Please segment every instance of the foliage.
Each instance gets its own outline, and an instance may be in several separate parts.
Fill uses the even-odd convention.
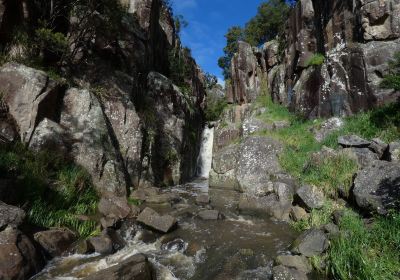
[[[188,27],[188,23],[189,24],[185,18],[184,19],[183,15],[176,15],[178,16],[174,16],[174,20],[175,30],[177,34],[180,34],[183,28],[184,28]]]
[[[385,76],[382,82],[381,83],[381,87],[385,88],[392,89],[399,91],[400,89],[400,52],[398,52],[394,55],[394,59],[389,61],[389,74]]]
[[[63,158],[54,154],[54,152],[33,152],[29,150],[22,144],[17,143],[11,146],[0,146],[0,173],[5,174],[10,174],[14,177],[18,178],[18,183],[23,189],[19,192],[21,204],[25,204],[27,208],[28,220],[35,225],[43,227],[68,227],[76,231],[82,236],[88,236],[96,229],[96,222],[89,218],[96,212],[98,198],[91,182],[90,177],[83,169],[70,163],[66,163]],[[82,220],[81,216],[88,216],[89,220]]]
[[[169,51],[169,69],[170,73],[169,77],[173,82],[175,84],[180,87],[184,86],[187,84],[186,80],[191,77],[191,64],[187,62],[191,58],[190,49],[186,48],[181,50],[179,49],[173,49]]]
[[[270,0],[260,4],[257,14],[245,25],[245,29],[239,26],[234,26],[229,28],[225,36],[226,38],[226,46],[224,49],[224,55],[218,59],[218,64],[220,68],[222,68],[225,80],[230,78],[230,66],[232,58],[237,51],[239,41],[245,41],[254,46],[257,46],[266,41],[271,40],[280,35],[280,45],[284,45],[286,43],[282,40],[286,21],[290,7],[294,1],[274,0]]]
[[[325,56],[323,54],[317,53],[316,54],[312,54],[314,55],[309,59],[306,62],[306,67],[315,66],[319,66],[323,64],[325,60]]]
[[[399,264],[400,260],[400,213],[392,213],[386,217],[377,217],[374,223],[370,226],[366,226],[361,218],[351,211],[347,211],[340,224],[341,233],[338,238],[332,240],[330,249],[328,253],[327,263],[329,272],[335,279],[354,280],[374,279],[375,280],[398,279],[400,272]]]
[[[209,121],[217,121],[220,117],[222,113],[227,106],[228,104],[225,99],[225,98],[209,94],[207,97],[207,105],[204,112],[206,120]]]
[[[67,50],[68,46],[68,41],[65,35],[59,32],[54,32],[53,30],[46,28],[40,28],[36,30],[36,38],[39,48],[43,50],[46,50],[54,54],[63,53]]]

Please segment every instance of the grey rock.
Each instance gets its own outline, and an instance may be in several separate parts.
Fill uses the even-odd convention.
[[[309,215],[305,210],[304,208],[298,206],[294,206],[291,208],[290,217],[291,219],[296,222],[308,219]]]
[[[320,127],[312,129],[316,141],[321,142],[326,139],[329,135],[335,131],[339,130],[343,125],[344,123],[342,119],[337,117],[334,117],[327,120],[323,123],[322,123]]]
[[[210,199],[208,195],[206,194],[201,194],[196,197],[196,204],[201,205],[206,205],[210,203]]]
[[[367,148],[372,143],[356,135],[347,135],[345,136],[339,136],[338,139],[338,144],[346,148],[348,147]]]
[[[291,268],[281,265],[280,265],[273,268],[273,280],[308,280],[307,276],[304,272]]]
[[[281,203],[287,203],[287,202],[291,203],[293,200],[294,192],[295,194],[294,187],[291,185],[280,182],[276,182],[273,184],[275,193],[277,195],[278,199]]]
[[[140,214],[137,219],[137,221],[146,225],[158,231],[165,233],[169,232],[176,224],[177,222],[175,218],[169,215],[166,215],[162,216],[152,209],[148,207],[146,207]]]
[[[346,148],[341,151],[345,156],[346,156],[351,159],[355,160],[360,168],[363,168],[371,164],[371,163],[376,160],[380,160],[378,155],[367,148]]]
[[[112,218],[115,219],[124,219],[130,214],[131,210],[130,206],[129,206],[126,198],[122,197],[116,197],[111,195],[107,195],[103,197],[102,197],[99,202],[98,207],[99,212],[106,217]]]
[[[30,148],[36,151],[47,150],[60,153],[60,154],[65,155],[67,151],[67,147],[65,143],[63,138],[65,131],[60,125],[55,122],[45,118],[40,123],[36,128],[29,143]]]
[[[262,188],[264,186],[270,181],[271,174],[279,173],[281,170],[277,154],[282,150],[280,143],[273,139],[268,137],[256,136],[252,136],[247,138],[246,138],[240,147],[237,166],[236,177],[242,190],[247,193],[254,194],[256,189]]]
[[[265,131],[272,130],[273,126],[270,124],[268,124],[255,117],[246,118],[242,125],[243,137],[246,137],[252,134],[259,132]]]
[[[310,229],[301,234],[292,244],[292,252],[296,254],[300,254],[309,257],[320,255],[329,247],[329,241],[327,237],[323,231],[316,229]]]
[[[369,166],[358,172],[357,176],[354,182],[354,187],[353,192],[357,205],[361,208],[368,211],[384,214],[390,209],[399,209],[400,205],[400,165],[396,163],[381,161],[375,161]]]
[[[371,140],[371,143],[369,147],[372,151],[378,155],[378,159],[382,159],[388,149],[389,145],[378,138],[375,138]]]
[[[300,205],[307,209],[321,209],[323,206],[325,202],[325,198],[323,192],[316,187],[316,186],[305,185],[303,186],[297,190],[296,194],[298,202]]]
[[[217,210],[203,210],[198,213],[198,215],[199,217],[204,220],[217,220],[222,218],[222,217],[221,213]]]
[[[217,188],[233,190],[240,190],[240,187],[236,177],[236,173],[238,152],[239,145],[232,145],[220,150],[216,151],[214,150],[212,165],[212,169],[210,173],[209,184],[210,188]]]
[[[345,213],[344,212],[343,210],[336,210],[332,213],[332,217],[335,224],[339,226]]]
[[[35,241],[39,243],[47,255],[53,258],[59,256],[68,249],[69,249],[71,245],[75,242],[77,238],[76,234],[68,229],[53,229],[49,230],[35,233],[34,236]]]
[[[112,280],[126,280],[130,279],[145,280],[153,280],[151,267],[146,257],[142,254],[138,254],[130,257],[126,259],[115,265],[105,269],[97,271],[97,272],[87,277],[83,278],[85,280],[101,280],[105,279]]]
[[[252,215],[258,215],[260,216],[271,215],[271,207],[277,205],[277,203],[279,203],[275,194],[273,194],[263,197],[259,197],[252,195],[246,194],[242,194],[239,199],[238,210],[239,208],[240,213]]]
[[[107,235],[102,234],[102,235],[89,238],[88,242],[89,242],[91,247],[94,248],[94,251],[100,254],[104,255],[108,255],[113,253],[114,252],[113,243],[110,237]]]
[[[288,121],[282,120],[284,121],[276,121],[273,123],[273,127],[276,131],[277,130],[285,128],[290,127],[290,122]]]
[[[391,142],[389,146],[389,160],[393,162],[400,162],[400,142]]]
[[[312,267],[310,263],[307,258],[308,257],[303,256],[281,255],[277,257],[275,261],[277,265],[282,265],[286,267],[293,268],[297,270],[301,271],[307,274],[311,272],[312,271]]]
[[[328,223],[328,224],[322,226],[321,228],[328,236],[331,239],[339,234],[340,231],[338,226],[337,225],[332,223]]]
[[[44,265],[44,261],[31,242],[28,237],[18,230],[8,226],[6,229],[0,232],[0,279],[10,279],[21,280],[28,279],[42,269]]]
[[[25,218],[26,214],[23,210],[19,208],[14,206],[8,205],[0,201],[0,231],[8,226],[16,227],[20,226],[23,222]]]

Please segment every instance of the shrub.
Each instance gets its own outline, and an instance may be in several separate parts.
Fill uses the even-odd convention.
[[[63,54],[68,48],[68,41],[65,35],[59,32],[55,32],[52,30],[48,28],[38,28],[35,33],[37,42],[40,48],[40,49],[49,51],[50,52],[56,54]]]
[[[388,62],[389,68],[389,74],[384,77],[382,82],[381,83],[381,87],[391,89],[400,90],[400,52],[398,52],[394,55],[394,59],[393,59]]]
[[[325,56],[323,54],[317,53],[311,57],[311,58],[306,61],[306,67],[315,66],[319,66],[323,64],[325,60]]]
[[[228,104],[225,99],[225,98],[216,97],[211,95],[209,95],[207,99],[207,106],[204,111],[205,117],[207,121],[217,121],[220,117],[225,108],[229,105]]]

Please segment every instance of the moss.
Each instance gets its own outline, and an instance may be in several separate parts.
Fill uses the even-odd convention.
[[[314,55],[309,59],[306,62],[306,67],[317,66],[319,66],[323,64],[325,60],[325,56],[323,54],[317,53],[316,54],[312,54]]]

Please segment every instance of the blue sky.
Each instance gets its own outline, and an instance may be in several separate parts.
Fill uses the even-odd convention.
[[[242,26],[252,17],[256,14],[258,5],[264,0],[173,0],[174,13],[177,15],[183,15],[190,25],[182,31],[181,36],[184,45],[192,49],[192,54],[204,71],[212,73],[222,80],[222,73],[217,63],[218,58],[223,55],[223,48],[226,42],[224,36],[228,28],[234,25],[238,25]]]

